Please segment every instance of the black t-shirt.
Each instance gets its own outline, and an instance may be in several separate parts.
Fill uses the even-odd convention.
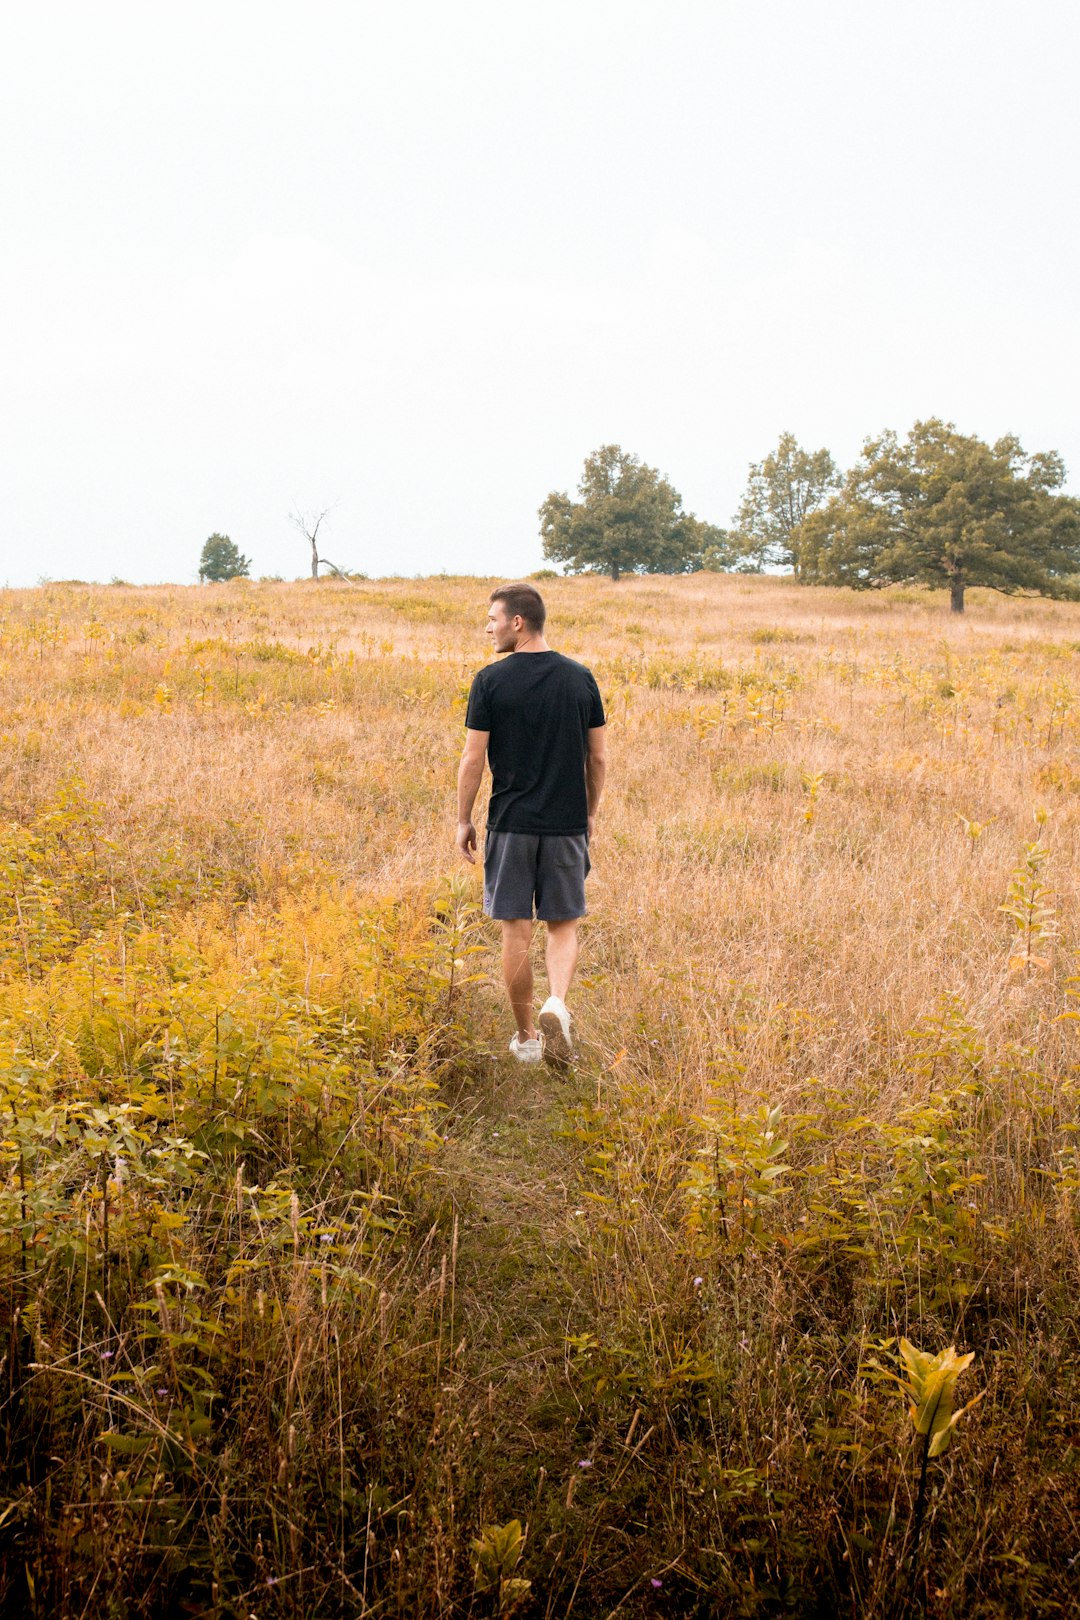
[[[605,725],[604,709],[595,678],[587,668],[555,651],[514,654],[479,671],[472,682],[465,724],[470,729],[489,732],[488,759],[492,774],[492,790],[488,815],[488,830],[549,834],[575,834],[587,832],[587,803],[585,773],[589,729]]]

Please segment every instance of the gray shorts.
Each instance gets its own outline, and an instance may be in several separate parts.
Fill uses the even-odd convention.
[[[584,884],[590,868],[587,834],[538,834],[487,831],[484,855],[484,912],[497,920],[532,919],[534,914],[543,921],[562,921],[586,915]]]

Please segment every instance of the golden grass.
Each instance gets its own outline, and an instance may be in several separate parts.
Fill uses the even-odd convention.
[[[971,593],[962,622],[930,593],[807,590],[778,579],[548,580],[549,640],[595,669],[609,710],[609,788],[601,811],[576,1007],[583,1058],[572,1086],[508,1071],[492,932],[476,918],[479,879],[455,861],[452,782],[490,584],[470,579],[143,588],[57,585],[0,594],[0,815],[7,827],[0,1032],[9,1110],[5,1251],[10,1272],[4,1599],[28,1613],[92,1613],[104,1577],[113,1613],[404,1614],[561,1614],[892,1613],[899,1581],[935,1614],[1065,1613],[1076,1572],[1080,1432],[1077,1039],[1069,1014],[1080,931],[1080,607]],[[871,1365],[893,1366],[898,1333],[935,1352],[950,1342],[977,1352],[968,1381],[991,1392],[939,1468],[916,1568],[910,1534],[913,1482],[902,1406]],[[126,1096],[209,1156],[197,1182],[170,1147],[158,1188],[117,1193],[113,1115],[97,1155],[71,1107],[119,1107]],[[532,1586],[473,1596],[471,1537],[517,1517],[528,1531],[512,1576]],[[113,1405],[103,1354],[131,1369],[138,1420]],[[152,1356],[183,1424],[160,1416],[143,1373]],[[62,1380],[61,1363],[97,1381],[80,1406]],[[160,1338],[138,1341],[139,1306],[157,1300]],[[198,1308],[186,1342],[164,1319]],[[81,1212],[83,1239],[64,1226],[63,1199]],[[53,1485],[33,1427],[59,1455]],[[226,1006],[236,1026],[227,1056],[218,1023]],[[167,1263],[199,1279],[170,1284]]]

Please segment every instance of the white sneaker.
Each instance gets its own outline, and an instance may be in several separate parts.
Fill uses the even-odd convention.
[[[570,1015],[563,1001],[556,996],[550,996],[541,1009],[538,1020],[541,1032],[544,1059],[556,1067],[566,1068],[574,1055],[570,1036]]]
[[[541,1061],[543,1054],[542,1042],[538,1036],[522,1041],[516,1033],[511,1039],[509,1045],[509,1051],[516,1060],[523,1063],[536,1063]]]

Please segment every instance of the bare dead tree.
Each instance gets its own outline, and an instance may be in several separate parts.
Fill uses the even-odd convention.
[[[354,580],[350,578],[348,572],[343,570],[324,556],[318,554],[317,537],[321,525],[332,509],[327,507],[312,520],[308,518],[298,509],[290,514],[290,520],[300,531],[308,541],[312,550],[312,579],[318,579],[320,566],[328,570],[345,583],[355,588],[359,588]]]
[[[322,511],[312,520],[298,509],[290,513],[290,520],[304,536],[311,546],[312,560],[311,572],[313,580],[318,578],[320,560],[317,543],[318,532],[324,520],[329,514],[331,507]]]

